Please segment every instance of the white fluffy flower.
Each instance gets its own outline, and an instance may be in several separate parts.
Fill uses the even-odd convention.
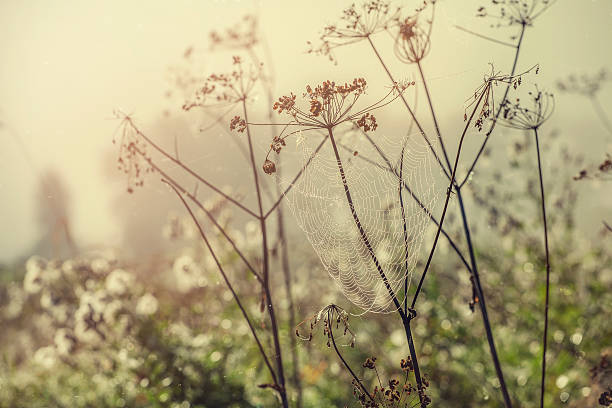
[[[158,302],[156,298],[150,293],[146,293],[138,300],[136,308],[136,313],[142,315],[151,315],[155,313],[158,309]]]
[[[108,292],[114,295],[122,295],[126,293],[133,282],[133,276],[124,270],[122,269],[115,269],[110,273],[106,279],[105,284],[106,288]]]
[[[195,262],[191,256],[187,255],[183,255],[175,260],[173,267],[173,272],[177,289],[182,292],[187,292],[197,286],[202,276],[202,272],[199,266]]]
[[[46,346],[38,349],[35,353],[33,358],[35,362],[46,368],[51,368],[56,361],[56,352],[53,346]]]
[[[46,261],[39,257],[33,255],[26,263],[26,273],[24,279],[24,290],[28,293],[34,294],[39,292],[42,288],[43,281],[42,278],[42,273],[46,265]]]
[[[57,351],[61,355],[66,355],[73,351],[76,344],[76,339],[74,335],[64,328],[59,328],[54,337],[54,341]]]

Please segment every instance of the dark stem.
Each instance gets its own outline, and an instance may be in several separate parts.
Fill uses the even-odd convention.
[[[403,187],[410,195],[424,212],[427,214],[430,219],[436,226],[440,225],[429,209],[423,204],[419,198],[409,186],[406,182],[403,182]],[[397,175],[397,172],[389,160],[380,148],[366,132],[362,132],[368,141],[370,142],[387,165],[387,170]],[[446,238],[451,246],[459,257],[462,262],[469,272],[471,273],[471,268],[467,261],[453,240],[442,227],[442,233]],[[370,163],[374,165],[381,166],[376,163]],[[358,158],[362,156],[359,154]]]
[[[247,268],[255,277],[260,283],[263,283],[263,279],[250,263],[245,256],[225,230],[214,217],[198,199],[195,195],[189,192],[168,174],[165,172],[150,159],[139,149],[134,150],[143,157],[154,170],[158,172],[167,183],[172,185],[172,187],[177,189],[184,194],[197,206],[203,211],[212,223],[230,244],[235,251],[244,263]]]
[[[342,163],[332,131],[331,127],[328,128],[329,138],[333,148],[347,200],[353,218],[360,234],[362,241],[366,247],[371,258],[376,267],[381,278],[401,318],[405,328],[411,356],[415,369],[415,376],[419,391],[423,390],[421,377],[418,365],[418,361],[414,347],[410,327],[410,318],[404,313],[398,300],[376,256],[354,206],[354,205]],[[419,398],[423,404],[423,397],[422,392],[419,392]]]
[[[432,247],[418,285],[412,300],[411,307],[414,309],[417,300],[422,288],[426,276],[432,261],[442,229],[445,216],[447,212],[448,206],[453,189],[456,172],[464,139],[468,129],[471,124],[478,107],[480,104],[487,90],[485,89],[481,94],[477,102],[474,107],[461,135],[449,185],[446,192],[446,196],[444,205]],[[472,266],[475,264],[472,261]]]
[[[434,124],[437,136],[441,146],[445,160],[449,169],[451,168],[450,161],[442,138],[440,129],[435,112],[425,77],[422,67],[421,62],[417,60],[417,65],[424,88],[428,102],[430,110]]]
[[[487,143],[495,127],[502,110],[500,106],[495,114],[493,121],[489,130],[486,135],[484,140],[475,158],[469,168],[463,180],[459,184],[459,188],[463,187],[463,186],[468,180],[470,175],[473,171],[480,157],[484,151]],[[519,40],[516,49],[514,60],[511,71],[510,76],[511,77],[515,74],[520,52],[521,47],[527,25],[522,24],[521,29]],[[506,100],[508,94],[512,83],[509,82],[506,87],[502,101]]]
[[[265,214],[263,218],[267,218],[280,204],[285,197],[291,190],[298,179],[299,179],[323,146],[327,139],[327,136],[325,136],[318,146],[295,176],[287,188],[282,192],[277,200]]]
[[[499,40],[495,38],[491,37],[472,31],[460,26],[456,25],[455,24],[455,28],[473,35],[478,37],[495,43],[513,48],[517,48],[517,45]]]
[[[293,295],[291,289],[291,275],[289,257],[289,251],[284,222],[284,212],[281,204],[276,211],[277,216],[278,238],[280,244],[281,262],[284,280],[285,291],[288,302],[288,313],[289,327],[296,327],[295,318],[295,309]],[[293,364],[292,371],[292,381],[297,391],[297,407],[300,408],[302,405],[302,388],[299,373],[299,363],[296,340],[295,336],[290,336],[291,355]],[[280,193],[280,187],[277,182],[277,192]],[[281,169],[279,165],[278,174],[279,178]]]
[[[466,236],[472,268],[472,275],[474,279],[480,308],[491,355],[500,385],[505,404],[507,408],[511,408],[512,404],[503,375],[495,345],[487,310],[483,290],[481,285],[473,246],[464,206],[461,189],[456,189]]]
[[[255,340],[260,353],[262,356],[275,384],[278,385],[277,377],[275,372],[271,365],[269,360],[259,339],[249,317],[238,296],[228,278],[208,239],[201,225],[193,212],[177,188],[172,184],[164,180],[163,181],[172,188],[181,201],[184,206],[187,210],[198,229],[201,237],[212,256],[215,262],[217,267],[241,312]]]
[[[545,385],[546,363],[547,341],[549,314],[549,299],[550,277],[550,263],[549,248],[547,226],[547,222],[545,200],[545,195],[543,181],[541,160],[540,153],[539,140],[537,128],[534,128],[534,132],[536,143],[537,156],[541,198],[542,215],[543,219],[546,262],[546,286],[545,303],[544,326],[543,342],[542,365],[541,384],[540,407],[543,408],[544,404]]]
[[[126,116],[125,120],[130,124],[130,127],[150,145],[165,157],[180,167],[192,176],[235,205],[253,217],[257,218],[257,214],[256,214],[242,204],[226,194],[218,188],[196,173],[182,162],[168,153],[144,134],[135,126],[130,118]]]
[[[436,160],[445,174],[448,179],[451,179],[447,169],[442,163],[435,150],[433,146],[427,137],[425,132],[405,98],[403,94],[404,93],[400,93],[400,97],[409,113],[412,119],[417,126],[420,133],[425,140],[429,147]],[[367,38],[370,44],[380,63],[384,69],[388,76],[390,80],[394,83],[396,82],[393,77],[391,73],[386,65],[383,60],[375,46],[370,37],[368,36]]]
[[[275,351],[275,357],[280,388],[280,394],[283,407],[288,408],[288,403],[285,382],[281,348],[279,337],[278,326],[272,299],[269,281],[269,255],[266,222],[263,211],[263,206],[257,170],[258,168],[255,161],[254,152],[249,126],[247,125],[246,129],[253,176],[256,190],[259,213],[259,218],[262,235],[263,281],[263,289],[265,293],[265,301],[271,322],[273,339]],[[242,104],[245,120],[248,124],[248,116],[245,102],[243,99]]]
[[[403,176],[404,148],[402,148],[400,160],[399,183],[399,197],[402,219],[403,228],[404,248],[405,277],[404,280],[404,314],[408,313],[407,306],[408,282],[409,278],[408,273],[408,238],[406,221],[405,210],[403,200],[403,196],[402,192],[403,188]]]
[[[369,392],[365,387],[360,379],[356,375],[343,357],[338,348],[336,344],[332,329],[333,323],[333,318],[331,310],[328,310],[327,314],[327,318],[329,329],[329,336],[332,342],[333,347],[336,353],[345,367],[349,372],[355,381],[360,387],[365,394],[367,395],[370,400],[374,402],[373,398]]]
[[[472,275],[476,283],[480,306],[488,342],[506,406],[508,408],[512,407],[511,402],[503,376],[494,342],[482,289],[480,283],[475,256],[460,188],[457,188],[454,181],[463,142],[468,129],[473,119],[477,109],[488,89],[484,89],[479,98],[461,135],[449,186],[447,190],[445,202],[438,229],[424,270],[415,293],[411,306],[414,309],[418,296],[420,293],[428,270],[429,270],[441,231],[454,185],[459,202],[462,218],[470,255],[470,259],[472,266]],[[491,87],[491,84],[486,85]]]

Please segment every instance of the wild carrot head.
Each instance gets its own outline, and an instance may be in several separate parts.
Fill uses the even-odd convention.
[[[538,129],[553,113],[555,104],[553,94],[540,90],[536,85],[534,90],[528,92],[527,98],[516,98],[514,103],[507,99],[502,102],[501,107],[501,124],[515,129],[526,130]]]
[[[233,69],[230,73],[214,74],[209,75],[201,86],[197,88],[192,100],[187,102],[183,105],[183,109],[187,111],[195,107],[213,107],[230,106],[245,100],[249,95],[260,77],[261,73],[261,65],[258,67],[251,66],[248,71],[244,69],[243,63],[241,57],[237,56],[232,56],[232,63]]]
[[[481,6],[477,12],[477,17],[490,17],[498,21],[497,26],[504,26],[521,25],[528,26],[532,25],[533,21],[550,7],[557,0],[491,0],[490,6]]]
[[[117,160],[118,169],[127,175],[128,179],[128,183],[127,192],[132,193],[135,187],[140,187],[144,185],[144,175],[153,171],[147,151],[147,145],[134,125],[130,116],[117,110],[113,113],[121,121],[118,130],[120,135],[119,138],[113,137],[113,144],[119,143],[119,154]]]
[[[343,11],[338,24],[330,25],[326,26],[319,38],[320,42],[316,47],[308,41],[310,48],[308,52],[326,56],[332,61],[336,61],[333,52],[335,48],[361,41],[372,35],[389,29],[399,18],[400,9],[397,7],[392,7],[389,2],[380,0],[362,2],[361,6],[352,5]]]
[[[211,43],[211,48],[220,48],[232,50],[247,50],[256,46],[259,41],[257,33],[258,33],[258,21],[256,17],[252,15],[245,15],[235,26],[228,28],[223,32],[217,31],[211,31],[209,35]]]
[[[327,346],[331,347],[333,337],[333,342],[340,337],[349,336],[350,340],[349,346],[354,348],[355,340],[355,333],[350,329],[349,322],[349,314],[342,308],[334,304],[330,304],[322,309],[314,315],[298,324],[295,330],[295,334],[302,340],[311,341],[313,337],[313,332],[320,323],[323,322],[323,334],[327,339]],[[335,334],[334,330],[339,330]]]
[[[468,108],[481,101],[481,107],[477,114],[474,124],[477,129],[481,131],[484,125],[485,120],[489,118],[495,111],[494,90],[497,85],[502,84],[507,84],[515,90],[522,84],[522,79],[525,74],[535,71],[535,74],[539,73],[539,65],[534,66],[525,71],[515,75],[511,75],[503,74],[495,71],[493,65],[491,65],[491,71],[484,76],[483,82],[475,91],[473,97],[468,98],[468,102],[464,116],[464,120],[467,121],[467,112]]]
[[[593,97],[598,93],[604,84],[606,82],[610,81],[609,73],[606,69],[602,69],[597,72],[590,74],[575,75],[573,74],[564,79],[557,82],[557,87],[560,91],[564,92],[580,94],[587,97]]]
[[[433,23],[433,15],[434,5],[431,5],[432,11],[431,17],[427,20],[423,15],[426,5],[418,10],[415,14],[398,20],[397,23],[397,33],[395,37],[395,41],[394,50],[397,57],[404,63],[417,63],[423,59],[429,51],[430,47],[430,39]]]
[[[360,110],[355,109],[355,104],[366,91],[368,82],[362,78],[355,78],[351,83],[338,84],[328,80],[314,87],[308,86],[302,96],[309,103],[305,109],[296,103],[296,95],[292,93],[281,97],[273,104],[273,109],[279,114],[284,114],[290,117],[290,121],[284,124],[282,132],[273,138],[263,167],[265,172],[269,174],[274,173],[276,168],[269,156],[272,151],[278,154],[286,144],[285,139],[303,130],[326,129],[331,129],[346,122],[352,123],[367,132],[376,130],[378,124],[375,117],[371,112],[392,102],[414,82],[395,83],[384,97]],[[230,129],[241,131],[239,126],[247,124],[239,117],[235,117],[230,123]],[[293,131],[289,130],[295,125],[300,129]]]

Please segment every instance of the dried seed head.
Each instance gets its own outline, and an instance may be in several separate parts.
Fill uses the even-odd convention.
[[[343,11],[338,24],[326,26],[323,31],[319,39],[320,43],[316,46],[308,42],[310,48],[307,52],[326,56],[332,61],[337,62],[333,53],[335,48],[354,43],[364,40],[370,36],[388,29],[395,24],[399,17],[400,9],[396,7],[392,7],[389,2],[380,0],[362,2],[361,6],[352,5]]]
[[[553,115],[555,103],[553,95],[547,92],[539,90],[536,85],[533,91],[529,91],[526,98],[521,99],[517,97],[513,103],[508,99],[503,101],[500,107],[501,110],[500,123],[508,127],[521,130],[526,130],[537,129]]]
[[[266,159],[263,166],[263,169],[266,174],[272,174],[276,172],[276,168],[275,163],[271,161],[268,159]],[[296,333],[299,337],[299,334],[297,330],[296,329]]]
[[[234,116],[231,120],[230,122],[230,126],[229,127],[231,131],[235,130],[238,132],[244,132],[247,126],[246,121],[238,116]]]
[[[212,31],[209,36],[211,43],[211,49],[220,48],[234,50],[247,50],[253,48],[259,41],[257,33],[258,33],[258,22],[256,17],[252,15],[244,15],[240,22],[222,32]]]
[[[233,69],[230,73],[214,74],[209,75],[201,86],[197,88],[192,99],[183,104],[183,109],[188,111],[196,107],[209,107],[230,106],[245,100],[249,96],[257,81],[261,78],[262,64],[256,67],[251,65],[246,72],[240,56],[232,56],[232,63]]]
[[[562,92],[573,93],[580,94],[587,97],[591,97],[595,96],[606,82],[610,81],[609,72],[604,68],[593,74],[583,74],[579,76],[573,74],[564,79],[557,82],[557,88]]]
[[[398,31],[395,38],[394,51],[399,60],[407,64],[418,63],[427,55],[430,49],[430,39],[433,23],[433,16],[434,8],[432,5],[432,14],[430,19],[424,22],[424,18],[420,15],[426,7],[421,8],[415,15],[407,17],[397,21],[397,27]]]
[[[491,0],[491,6],[481,6],[477,11],[477,17],[490,17],[497,21],[490,26],[494,27],[521,25],[528,26],[532,25],[534,20],[544,12],[557,1],[555,0]]]

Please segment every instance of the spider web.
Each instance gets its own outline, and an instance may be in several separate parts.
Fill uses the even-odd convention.
[[[402,178],[423,205],[435,214],[434,207],[439,193],[434,186],[434,172],[431,161],[431,152],[420,134],[413,134],[393,140],[377,134],[371,136],[397,170],[397,175],[389,171],[386,163],[362,134],[354,132],[340,136],[334,136],[355,210],[377,260],[401,305],[404,295],[404,281],[407,277],[409,287],[421,249],[425,231],[430,221],[427,214],[404,188],[402,192],[406,225],[406,246],[399,192],[399,178],[400,160],[404,149]],[[301,228],[305,233],[327,271],[351,302],[366,312],[389,313],[396,309],[392,298],[362,238],[349,206],[331,141],[326,139],[325,144],[315,156],[300,178],[296,181],[286,199]],[[299,134],[296,150],[304,165],[311,156],[321,139],[309,133],[306,138]],[[281,180],[284,188],[290,183]],[[375,160],[377,166],[366,160]]]

